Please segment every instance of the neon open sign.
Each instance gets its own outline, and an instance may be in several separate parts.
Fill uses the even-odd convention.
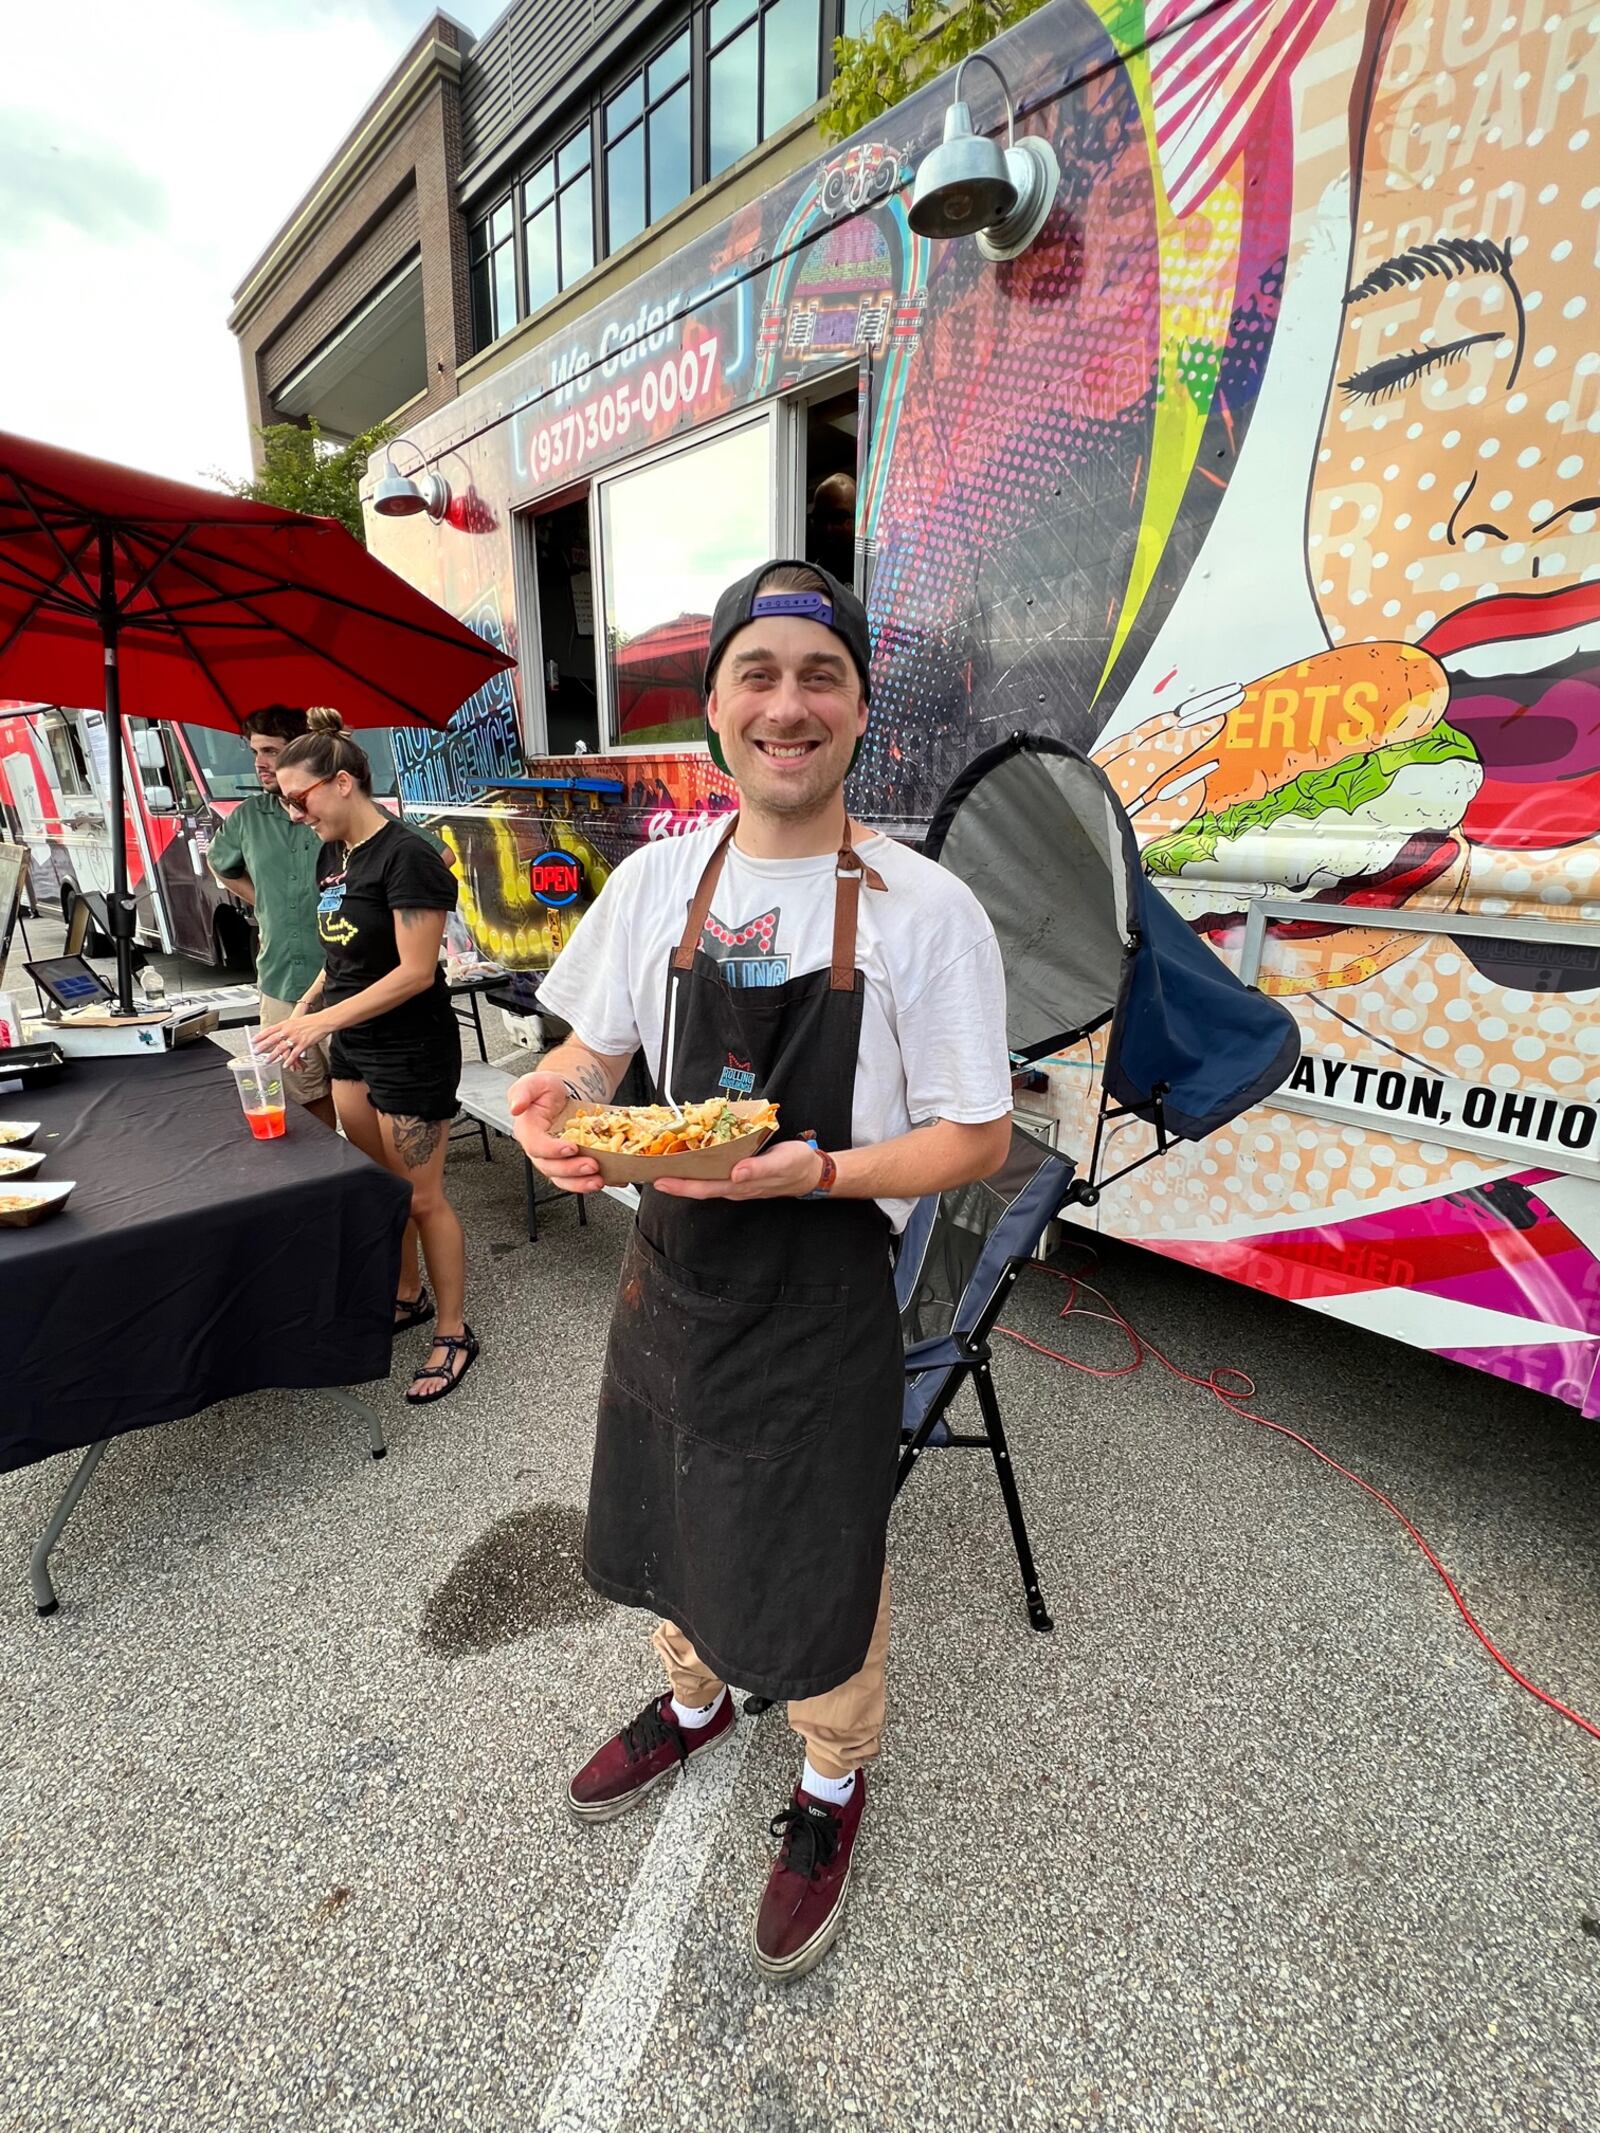
[[[574,856],[562,850],[549,850],[534,858],[529,864],[529,884],[532,895],[541,904],[550,908],[564,908],[578,899],[583,887],[583,876],[580,863]]]

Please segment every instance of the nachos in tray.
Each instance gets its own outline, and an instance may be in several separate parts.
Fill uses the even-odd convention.
[[[681,1107],[681,1118],[668,1106],[617,1107],[576,1112],[562,1127],[560,1137],[584,1149],[647,1157],[692,1152],[724,1144],[755,1132],[770,1133],[777,1125],[777,1107],[774,1103],[734,1104],[721,1098]]]
[[[756,1153],[778,1128],[778,1107],[770,1101],[713,1099],[683,1106],[679,1115],[668,1106],[581,1107],[568,1113],[557,1129],[560,1138],[597,1162],[604,1184],[643,1183],[666,1177],[713,1179],[728,1176],[739,1161]]]

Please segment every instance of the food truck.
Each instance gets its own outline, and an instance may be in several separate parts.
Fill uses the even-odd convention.
[[[223,817],[259,789],[248,745],[239,733],[129,717],[124,733],[125,824],[130,888],[136,903],[136,939],[147,948],[175,952],[226,970],[247,970],[253,963],[255,932],[252,912],[220,886],[205,859]],[[102,712],[47,705],[0,703],[0,821],[27,853],[30,897],[35,908],[67,915],[76,892],[108,894],[112,883],[112,837],[109,807],[109,742]],[[380,796],[393,796],[394,782],[388,732],[363,733]],[[91,948],[98,954],[106,945],[91,935]]]
[[[856,816],[915,839],[956,771],[1018,728],[1056,735],[1094,753],[1134,820],[1148,874],[1234,968],[1293,1008],[1304,1045],[1292,1082],[1234,1128],[1137,1171],[1079,1218],[1190,1263],[1600,1412],[1600,309],[1600,11],[1591,0],[1268,0],[1211,7],[1055,0],[986,48],[1060,179],[1043,233],[1016,259],[913,231],[907,202],[952,98],[944,77],[414,427],[438,509],[368,521],[376,553],[519,660],[460,712],[449,734],[398,737],[399,788],[458,855],[465,915],[487,953],[518,968],[546,966],[621,858],[645,840],[685,833],[733,804],[702,745],[698,675],[716,590],[768,554],[836,561],[817,495],[831,474],[855,481],[852,569],[873,618],[872,723],[848,792]],[[1088,1151],[1098,1104],[1094,1038],[1019,1086],[1018,1108],[1067,1151]],[[760,983],[761,912],[718,914]],[[976,125],[1005,139],[993,77],[968,68]],[[1117,1126],[1119,1164],[1142,1150],[1139,1123]]]

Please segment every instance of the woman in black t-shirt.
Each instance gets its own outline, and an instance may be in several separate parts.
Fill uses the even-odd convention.
[[[465,1257],[461,1224],[444,1193],[443,1172],[449,1124],[456,1112],[461,1059],[459,1029],[438,961],[446,918],[457,902],[457,883],[444,861],[425,839],[375,805],[367,756],[344,732],[337,711],[312,709],[309,734],[286,747],[278,762],[279,795],[291,816],[309,821],[321,840],[317,925],[325,956],[324,971],[288,1017],[261,1034],[260,1047],[291,1061],[311,1044],[327,1039],[337,1115],[348,1139],[411,1185],[413,1218],[406,1228],[395,1322],[399,1331],[434,1315],[418,1266],[418,1240],[437,1299],[436,1340],[405,1397],[415,1405],[448,1397],[475,1360],[479,1346],[464,1317]]]

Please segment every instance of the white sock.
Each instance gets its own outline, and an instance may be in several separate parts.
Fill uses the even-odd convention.
[[[684,1705],[674,1696],[671,1700],[672,1714],[679,1726],[687,1730],[695,1730],[707,1724],[715,1717],[727,1694],[725,1686],[710,1703],[702,1707],[692,1707]]]
[[[818,1773],[807,1756],[802,1767],[801,1787],[809,1796],[831,1804],[842,1805],[850,1799],[855,1788],[857,1774],[853,1772],[838,1780]]]

